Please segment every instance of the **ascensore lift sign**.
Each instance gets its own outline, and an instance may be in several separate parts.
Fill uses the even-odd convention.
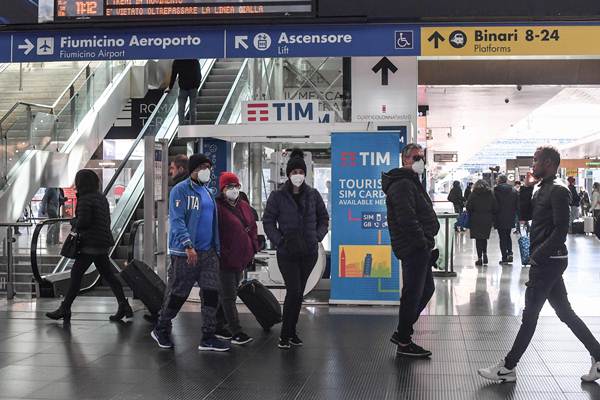
[[[513,26],[504,26],[491,25],[487,26],[459,26],[421,27],[421,56],[496,56],[500,57],[511,56],[575,56],[596,55],[600,54],[600,27],[588,25],[566,26],[535,26],[531,25]]]

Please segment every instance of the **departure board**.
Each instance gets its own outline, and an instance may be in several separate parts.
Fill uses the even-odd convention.
[[[185,18],[220,17],[225,18],[235,16],[255,17],[280,15],[285,16],[292,16],[311,15],[313,11],[313,0],[266,0],[254,1],[242,0],[234,2],[223,0],[55,0],[55,21],[100,20],[149,19],[172,19]]]

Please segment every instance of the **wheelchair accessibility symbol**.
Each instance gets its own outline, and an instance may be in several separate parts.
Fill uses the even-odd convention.
[[[395,49],[413,49],[413,31],[409,30],[407,31],[395,31]]]

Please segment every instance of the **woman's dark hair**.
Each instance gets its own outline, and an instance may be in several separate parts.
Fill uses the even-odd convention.
[[[93,171],[89,169],[83,169],[78,171],[75,178],[75,186],[77,190],[77,194],[80,195],[91,193],[99,192],[100,186],[100,180],[97,174]]]

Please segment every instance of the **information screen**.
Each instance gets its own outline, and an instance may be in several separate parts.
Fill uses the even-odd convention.
[[[146,19],[167,19],[182,18],[223,17],[241,16],[254,17],[280,15],[288,16],[311,15],[313,11],[313,0],[267,0],[255,1],[241,0],[236,2],[221,0],[55,0],[55,21],[99,20]]]

